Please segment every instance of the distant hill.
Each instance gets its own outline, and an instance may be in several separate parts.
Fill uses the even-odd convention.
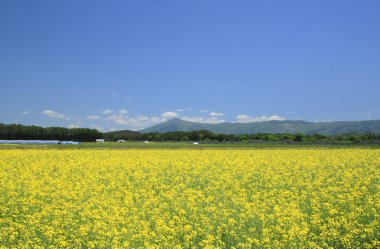
[[[121,131],[116,131],[108,132],[103,134],[105,139],[110,140],[117,140],[122,139],[133,138],[138,137],[141,133],[135,131],[127,130],[119,130]]]
[[[380,120],[360,121],[343,121],[321,122],[310,122],[289,120],[283,121],[271,121],[247,123],[230,123],[226,122],[217,124],[213,124],[199,123],[186,121],[176,118],[170,120],[160,124],[139,131],[142,133],[157,132],[161,133],[175,131],[209,130],[215,133],[230,134],[244,134],[267,133],[292,133],[315,134],[332,135],[354,133],[376,133],[380,134]]]
[[[136,136],[140,134],[140,132],[128,130],[121,130],[119,131],[115,131],[107,132],[106,134],[109,136],[116,135],[121,136],[119,135],[124,136]]]

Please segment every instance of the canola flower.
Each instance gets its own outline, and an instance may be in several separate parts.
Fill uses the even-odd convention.
[[[380,200],[379,187],[380,165],[380,149],[328,149],[224,150],[53,150],[0,150],[0,248],[379,248],[380,229],[379,222]]]

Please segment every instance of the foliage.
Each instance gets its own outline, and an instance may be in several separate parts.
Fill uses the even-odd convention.
[[[103,136],[109,141],[116,141],[120,139],[128,141],[142,141],[146,140],[153,141],[199,141],[211,143],[212,142],[274,142],[287,144],[291,143],[318,144],[333,144],[337,143],[340,144],[344,143],[349,144],[361,144],[365,143],[372,144],[380,144],[380,134],[349,134],[334,136],[327,136],[319,134],[305,135],[301,133],[293,134],[288,133],[280,134],[269,134],[265,133],[233,135],[231,134],[219,134],[206,130],[200,130],[198,131],[181,131],[160,133],[156,132],[152,133],[142,133],[130,131],[121,131],[106,133]]]
[[[27,126],[16,124],[0,124],[0,139],[18,140],[19,139],[32,140],[36,139],[47,140],[65,140],[88,141],[95,141],[96,138],[101,138],[103,134],[95,129],[81,128],[73,128],[53,127],[49,127],[45,128],[37,126]]]

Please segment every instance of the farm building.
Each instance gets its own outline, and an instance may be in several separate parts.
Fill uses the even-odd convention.
[[[103,139],[96,139],[96,143],[104,143],[106,141]]]

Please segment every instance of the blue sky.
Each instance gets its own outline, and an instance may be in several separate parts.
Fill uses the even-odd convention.
[[[188,120],[213,123],[225,121],[234,122],[264,121],[274,119],[300,119],[310,121],[380,119],[380,14],[380,1],[210,1],[206,0],[182,1],[0,1],[0,123],[38,124],[42,126],[93,127],[104,130],[139,129],[176,117]]]

